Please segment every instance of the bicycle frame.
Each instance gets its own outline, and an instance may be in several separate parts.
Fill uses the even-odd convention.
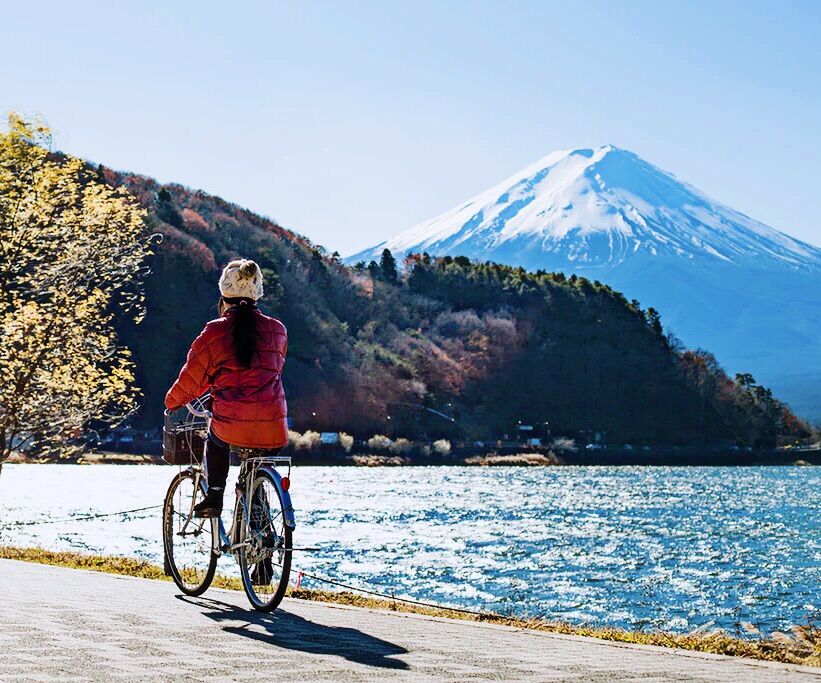
[[[258,472],[263,471],[269,475],[275,486],[282,502],[285,525],[293,531],[296,526],[294,509],[289,492],[282,484],[282,476],[276,469],[276,465],[287,465],[290,472],[291,458],[287,456],[261,456],[244,459],[240,466],[240,475],[236,492],[239,503],[239,509],[247,524],[250,520],[250,507],[247,503],[249,491],[247,489],[253,482]],[[212,538],[212,551],[218,555],[236,551],[246,543],[232,543],[239,521],[238,515],[235,514],[230,530],[226,531],[222,518],[218,519],[219,538]],[[203,456],[203,466],[188,468],[194,476],[195,491],[203,481],[207,489],[207,465]],[[192,402],[186,406],[193,415],[206,419],[206,434],[210,428],[211,416],[210,411],[198,407]],[[193,511],[193,500],[192,509],[189,513],[189,522]]]

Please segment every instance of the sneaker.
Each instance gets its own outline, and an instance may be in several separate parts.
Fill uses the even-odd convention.
[[[193,507],[194,518],[215,518],[221,515],[223,504],[223,489],[219,488],[210,488],[202,501]]]
[[[273,566],[270,558],[265,558],[262,562],[258,563],[251,572],[251,580],[253,585],[262,586],[270,584],[273,574]]]

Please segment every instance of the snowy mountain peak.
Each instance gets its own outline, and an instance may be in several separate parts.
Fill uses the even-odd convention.
[[[702,192],[641,159],[631,152],[610,144],[601,147],[556,151],[446,213],[412,227],[393,238],[349,258],[349,262],[374,258],[387,246],[395,255],[424,251],[437,255],[462,255],[482,260],[492,260],[533,268],[584,268],[612,266],[639,256],[658,258],[695,259],[705,258],[733,264],[773,262],[792,267],[821,269],[821,250],[801,242],[708,198]]]

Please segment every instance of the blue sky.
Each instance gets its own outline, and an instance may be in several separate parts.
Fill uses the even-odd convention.
[[[208,190],[268,216],[345,255],[452,207],[554,149],[611,143],[631,150],[734,208],[807,241],[821,246],[818,181],[821,177],[821,2],[400,2],[220,3],[205,2],[19,3],[4,6],[0,20],[0,109],[42,115],[58,131],[57,146],[87,159]]]

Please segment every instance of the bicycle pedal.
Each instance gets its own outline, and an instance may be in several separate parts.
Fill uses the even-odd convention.
[[[195,510],[194,515],[195,518],[202,519],[219,518],[221,514],[221,510],[217,508],[206,508],[201,510]]]

